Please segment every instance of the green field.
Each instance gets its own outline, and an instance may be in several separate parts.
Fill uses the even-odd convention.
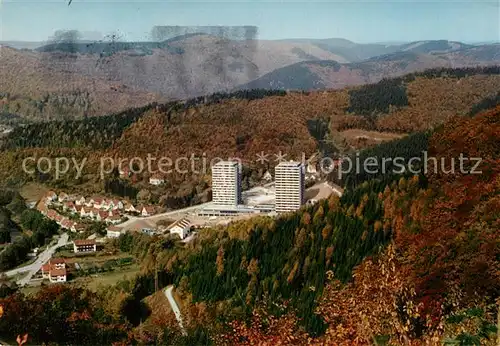
[[[134,264],[120,269],[116,269],[112,272],[98,273],[83,277],[78,277],[73,280],[71,280],[71,284],[73,284],[85,287],[91,290],[96,291],[99,286],[103,286],[114,285],[119,281],[125,279],[131,279],[135,277],[140,271],[140,267]]]

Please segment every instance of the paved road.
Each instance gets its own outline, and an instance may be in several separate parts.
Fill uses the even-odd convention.
[[[180,328],[183,335],[187,335],[182,322],[182,318],[180,310],[172,294],[173,287],[172,285],[167,287],[164,291],[165,295],[166,296],[178,322]]]
[[[140,217],[128,215],[128,220],[122,223],[116,225],[116,226],[124,228],[128,226],[134,222],[140,220],[154,220],[164,218],[171,216],[173,216],[180,213],[184,213],[198,209],[202,208],[210,203],[204,203],[202,204],[196,205],[185,208],[167,212],[146,217]]]
[[[29,265],[11,270],[4,273],[8,276],[14,276],[21,273],[27,273],[22,278],[17,281],[18,286],[23,286],[28,283],[31,279],[40,269],[52,256],[57,248],[67,245],[69,237],[68,233],[64,233],[59,239],[56,244],[40,253],[36,261]]]
[[[337,185],[333,183],[329,182],[325,182],[325,184],[329,187],[340,197],[342,196],[344,189]]]
[[[208,202],[201,204],[195,205],[181,209],[171,211],[146,217],[128,216],[128,220],[122,223],[115,225],[122,228],[124,228],[128,226],[136,221],[141,220],[153,220],[162,219],[168,217],[174,216],[178,214],[182,214],[200,209],[207,206],[213,202]],[[274,181],[261,186],[257,186],[250,189],[241,193],[244,198],[246,195],[260,191],[263,187],[268,188],[274,185]]]
[[[115,225],[122,228],[127,227],[133,223],[139,220],[150,220],[154,221],[159,219],[163,219],[169,217],[175,216],[179,214],[183,214],[197,210],[212,204],[212,202],[205,203],[188,207],[181,209],[171,211],[146,217],[140,217],[128,215],[128,220],[122,223]],[[242,197],[246,197],[255,193],[262,193],[263,188],[272,188],[275,184],[274,182],[270,182],[265,184],[261,186],[257,186],[250,189],[242,192]],[[323,183],[325,184],[334,191],[337,195],[342,196],[342,189],[334,184],[328,183]]]

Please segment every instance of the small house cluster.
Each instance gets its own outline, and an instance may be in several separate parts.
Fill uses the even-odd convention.
[[[63,211],[79,216],[79,217],[107,223],[113,225],[120,223],[125,214],[130,214],[139,215],[145,217],[156,214],[156,210],[154,206],[135,206],[130,202],[117,199],[109,199],[101,197],[91,197],[87,198],[82,196],[70,196],[63,192],[58,195],[51,190],[42,201],[47,210],[43,209],[43,211],[39,209],[42,213],[47,211],[49,205],[62,206]],[[67,221],[67,225],[72,226]]]
[[[157,173],[152,175],[149,179],[149,183],[150,185],[159,186],[165,183],[166,180],[164,175]],[[118,168],[119,177],[123,179],[127,179],[134,175],[130,168],[126,165],[123,166]]]
[[[48,208],[46,202],[42,200],[37,204],[37,209],[41,214],[54,221],[62,228],[68,230],[72,232],[80,232],[84,230],[86,226],[76,223],[78,222],[73,221],[66,217],[58,213],[56,210]]]

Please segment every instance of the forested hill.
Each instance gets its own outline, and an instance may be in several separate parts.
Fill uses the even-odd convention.
[[[124,134],[123,141],[140,140],[132,135],[136,129],[148,127],[144,122],[158,122],[167,130],[152,147],[161,151],[174,143],[167,143],[176,132],[179,143],[189,146],[190,136],[197,136],[198,129],[206,132],[204,127],[212,123],[217,126],[228,126],[227,131],[239,148],[254,152],[261,151],[261,147],[252,148],[253,141],[247,139],[262,136],[264,141],[270,141],[264,134],[270,130],[278,131],[274,137],[281,138],[285,135],[295,136],[287,132],[289,125],[302,127],[307,131],[307,120],[321,118],[328,122],[331,130],[340,131],[353,128],[382,131],[407,132],[426,130],[442,123],[451,116],[476,111],[486,101],[491,107],[500,84],[499,67],[490,68],[429,70],[360,87],[335,91],[313,92],[287,92],[279,90],[244,90],[228,94],[218,93],[185,101],[176,101],[165,104],[152,104],[96,119],[91,118],[73,121],[55,121],[18,127],[3,140],[2,148],[6,149],[30,147],[89,147],[95,149],[118,147],[124,143],[117,141]],[[208,149],[214,145],[214,139],[203,137],[206,142],[203,149]],[[252,123],[259,123],[259,127],[251,126],[246,130],[244,126]],[[179,131],[181,127],[188,131]]]
[[[190,297],[195,308],[186,312],[191,327],[201,329],[222,344],[251,345],[271,340],[292,345],[302,345],[307,342],[319,345],[336,345],[369,344],[373,339],[389,341],[391,345],[400,345],[403,339],[411,345],[420,345],[431,340],[452,341],[464,346],[469,344],[496,345],[495,317],[498,308],[494,301],[500,297],[500,281],[497,271],[500,248],[498,241],[500,206],[500,107],[473,117],[453,118],[427,138],[430,154],[449,163],[462,152],[467,157],[480,157],[484,159],[478,167],[482,174],[461,173],[456,162],[454,175],[439,171],[399,178],[388,184],[375,180],[368,180],[346,191],[342,198],[332,197],[312,207],[304,207],[300,212],[275,219],[263,218],[235,223],[215,233],[203,233],[200,241],[181,252],[164,249],[161,261],[166,269],[161,278],[162,285],[174,282],[182,294]],[[156,248],[128,237],[119,238],[120,246],[142,256],[149,264]],[[141,278],[135,291],[138,298],[149,293],[154,286],[151,273]],[[249,320],[207,327],[214,317],[241,320],[246,315]],[[469,170],[474,166],[471,162],[463,166]]]
[[[145,271],[133,281],[125,281],[96,294],[68,287],[44,288],[35,297],[16,293],[0,300],[3,311],[0,321],[0,333],[22,333],[28,329],[34,342],[98,344],[102,343],[195,345],[200,344],[233,345],[354,345],[384,344],[389,345],[455,344],[495,346],[496,342],[496,301],[500,296],[500,280],[498,275],[500,212],[500,107],[472,116],[454,116],[425,137],[429,153],[438,159],[448,162],[462,154],[466,157],[481,157],[480,174],[432,172],[418,176],[401,177],[388,184],[369,178],[346,190],[341,199],[335,196],[276,219],[265,217],[236,222],[224,227],[202,231],[196,240],[187,245],[177,243],[172,239],[136,234],[123,235],[112,245],[139,258]],[[172,321],[155,318],[147,328],[139,322],[147,320],[151,311],[143,307],[143,299],[155,291],[155,273],[159,267],[158,282],[160,288],[175,283],[177,293],[184,298],[183,319],[189,335],[183,336]],[[472,170],[472,162],[464,166]]]
[[[99,179],[98,172],[101,157],[129,158],[136,157],[146,158],[148,154],[158,157],[166,156],[173,160],[182,156],[241,157],[250,170],[245,171],[245,186],[260,179],[264,171],[274,166],[258,165],[255,161],[256,155],[262,152],[272,155],[282,151],[290,159],[301,159],[303,153],[308,157],[316,152],[333,157],[352,154],[356,150],[372,146],[384,141],[435,128],[455,115],[467,116],[496,104],[500,81],[497,68],[480,68],[476,69],[433,70],[360,87],[337,90],[309,92],[297,92],[254,90],[239,91],[231,94],[220,93],[188,100],[171,102],[166,104],[152,104],[108,116],[72,121],[56,121],[20,126],[1,138],[0,165],[0,181],[13,187],[28,181],[39,181],[68,189],[84,187],[91,194],[102,190],[134,199],[141,189],[151,189],[146,183],[148,176],[135,176],[130,182],[114,181],[105,184]],[[173,174],[168,177],[168,185],[152,197],[155,202],[170,197],[177,201],[167,207],[177,207],[206,199],[207,183],[203,177]],[[57,182],[53,174],[46,174],[42,176],[25,174],[19,162],[27,156],[48,157],[68,156],[80,160],[87,159],[84,174],[80,179],[74,179],[76,171],[70,171]],[[422,146],[406,146],[413,150]]]

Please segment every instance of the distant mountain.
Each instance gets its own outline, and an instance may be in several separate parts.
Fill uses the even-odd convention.
[[[37,120],[44,120],[101,115],[120,111],[128,108],[145,105],[153,101],[166,100],[161,96],[147,91],[139,90],[133,86],[120,83],[107,81],[103,79],[74,73],[70,70],[61,66],[57,68],[42,55],[33,51],[22,51],[7,47],[2,47],[0,57],[0,104],[2,104],[2,115],[9,114],[8,118],[13,118]]]
[[[342,39],[335,38],[333,39],[313,39],[309,40],[305,39],[293,40],[288,40],[291,42],[306,42],[314,44],[321,48],[343,57],[350,62],[357,62],[365,60],[375,56],[388,54],[402,51],[406,51],[429,54],[434,53],[446,53],[461,49],[474,47],[471,45],[465,44],[460,42],[443,40],[436,40],[418,41],[407,43],[375,43],[363,44],[355,43],[351,41]]]
[[[273,71],[251,82],[237,87],[237,89],[252,89],[256,88],[294,90],[309,90],[331,88],[340,88],[352,85],[359,85],[376,82],[384,78],[394,77],[431,68],[437,68],[444,67],[448,68],[467,67],[482,65],[491,65],[500,64],[500,52],[499,45],[472,46],[464,48],[452,47],[455,51],[440,54],[436,53],[426,54],[414,52],[414,50],[423,50],[440,49],[444,46],[432,44],[419,44],[406,45],[405,50],[373,57],[361,62],[341,64],[335,61],[310,61],[302,62]]]
[[[66,42],[68,41],[49,43],[34,49],[39,52],[52,53],[50,52],[88,54],[95,54],[111,56],[122,51],[134,51],[140,54],[152,54],[152,49],[172,49],[172,52],[182,54],[184,51],[178,47],[175,49],[170,46],[171,43],[187,39],[191,37],[203,35],[201,34],[194,33],[175,37],[170,39],[159,42],[132,42],[88,41]]]
[[[16,51],[17,62],[11,59],[8,64],[18,65],[12,67],[23,75],[23,67],[25,59],[36,59],[44,70],[57,71],[66,74],[72,74],[72,78],[90,81],[94,79],[162,95],[169,98],[187,98],[231,89],[238,85],[246,83],[274,70],[302,61],[315,60],[332,60],[347,62],[344,58],[309,43],[290,43],[278,41],[253,41],[231,40],[203,34],[190,34],[160,42],[98,42],[94,43],[70,42],[53,43],[28,52]],[[24,78],[37,78],[37,70]],[[3,73],[8,73],[6,68],[0,72],[0,79]],[[16,93],[15,89],[0,90]],[[5,58],[1,56],[0,64]]]
[[[44,43],[43,42],[39,42],[19,41],[0,41],[0,46],[5,46],[17,49],[28,49],[30,50],[35,49],[44,45]]]
[[[432,41],[419,41],[405,44],[398,46],[400,50],[405,51],[410,51],[416,53],[443,53],[466,49],[474,47],[473,45],[470,45],[459,42],[443,40],[434,40]]]
[[[122,110],[128,107],[139,107],[153,100],[166,99],[183,99],[210,94],[216,92],[247,88],[292,89],[306,90],[313,89],[334,88],[375,82],[385,77],[397,76],[434,67],[458,67],[500,63],[499,45],[474,46],[446,40],[413,42],[397,45],[373,44],[359,44],[342,38],[319,39],[263,40],[234,40],[202,33],[190,33],[158,42],[112,42],[68,41],[52,42],[32,50],[17,50],[6,47],[2,48],[6,53],[0,55],[0,92],[10,95],[8,113],[33,118],[56,118],[64,114],[87,115],[97,115]],[[53,95],[52,106],[47,108],[47,94]],[[22,100],[12,104],[12,98]]]

